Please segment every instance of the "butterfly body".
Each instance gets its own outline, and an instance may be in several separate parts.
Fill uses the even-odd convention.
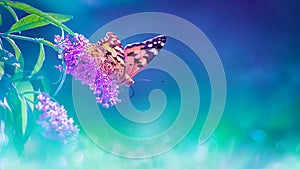
[[[159,51],[164,45],[166,41],[166,35],[160,35],[148,40],[141,42],[129,44],[123,48],[121,43],[118,37],[112,32],[108,32],[103,39],[99,40],[97,44],[89,44],[86,49],[86,52],[92,56],[96,62],[101,71],[105,72],[116,84],[121,85],[125,85],[130,86],[135,82],[131,79],[138,73],[157,55]]]

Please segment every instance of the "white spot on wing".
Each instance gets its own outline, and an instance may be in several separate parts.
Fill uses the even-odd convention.
[[[117,59],[120,63],[124,64],[124,61],[121,57],[117,56]]]
[[[122,51],[122,48],[118,47],[120,46],[115,46],[115,50],[116,49],[120,51]]]
[[[151,52],[155,55],[157,55],[158,54],[158,50],[154,48],[149,50]]]

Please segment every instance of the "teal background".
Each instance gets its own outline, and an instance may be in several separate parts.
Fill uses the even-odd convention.
[[[41,137],[36,129],[32,137],[26,145],[25,157],[17,163],[12,163],[17,159],[11,144],[3,151],[0,168],[39,168],[144,168],[300,168],[300,127],[299,123],[300,77],[300,43],[299,2],[293,1],[266,0],[262,1],[239,1],[235,0],[215,1],[161,1],[157,0],[147,1],[127,0],[123,1],[69,0],[60,1],[56,0],[33,0],[27,3],[48,12],[52,12],[73,15],[74,19],[65,24],[71,29],[88,37],[92,35],[100,27],[113,20],[126,15],[139,12],[160,12],[169,13],[183,18],[194,24],[206,34],[216,49],[223,64],[227,80],[227,99],[224,113],[221,122],[211,138],[203,145],[198,145],[198,138],[210,104],[210,87],[208,76],[202,63],[194,62],[197,56],[186,46],[175,39],[169,38],[165,49],[174,52],[188,64],[195,75],[201,96],[201,104],[197,120],[193,128],[186,138],[175,148],[163,155],[149,159],[129,159],[115,156],[101,149],[87,138],[83,131],[77,149],[68,146],[64,147]],[[178,95],[178,87],[172,78],[160,71],[153,70],[143,72],[136,77],[134,86],[136,95],[132,99],[134,105],[140,110],[145,110],[150,106],[147,100],[150,89],[159,88],[167,92],[168,102],[168,113],[163,116],[161,121],[147,126],[138,126],[120,118],[113,109],[100,108],[103,114],[114,128],[123,133],[136,137],[144,137],[161,132],[169,125],[176,116],[179,101],[175,99]],[[46,73],[50,84],[58,80],[59,72],[53,67],[59,63],[55,52],[48,48],[46,52],[47,58],[42,70]],[[71,88],[71,77],[68,76],[66,83],[57,97],[59,101],[77,121],[72,103]],[[54,34],[59,34],[60,30],[49,25],[45,28],[24,32],[24,36],[43,37],[52,41]],[[31,43],[17,41],[24,53],[25,60],[34,60],[38,53],[38,45],[32,47]],[[124,44],[149,38],[154,35],[140,35],[123,40]],[[3,20],[4,24],[1,31],[12,22],[12,18],[1,7],[1,14],[9,20]],[[27,62],[25,66],[29,69],[33,63]],[[145,78],[150,79],[150,83],[141,80]]]

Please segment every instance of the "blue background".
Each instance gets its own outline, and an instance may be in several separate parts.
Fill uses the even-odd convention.
[[[74,18],[65,24],[75,32],[81,33],[88,37],[105,24],[123,16],[139,12],[162,12],[172,14],[185,19],[194,24],[207,35],[217,51],[223,64],[227,80],[227,98],[225,110],[220,124],[212,137],[203,148],[198,146],[197,139],[203,122],[205,118],[205,113],[200,114],[194,127],[186,139],[172,151],[163,156],[139,161],[120,158],[104,152],[99,157],[98,147],[86,140],[86,147],[81,149],[84,157],[82,167],[89,167],[102,166],[98,163],[114,168],[131,164],[131,168],[198,168],[273,168],[277,166],[281,168],[296,168],[300,166],[300,162],[298,158],[300,154],[300,125],[299,121],[300,99],[300,43],[299,2],[274,0],[254,1],[247,0],[239,1],[235,0],[213,1],[184,1],[180,0],[166,1],[153,0],[149,1],[135,0],[113,1],[105,0],[61,0],[32,0],[28,4],[48,12],[72,15]],[[203,112],[207,112],[209,104],[209,82],[203,66],[196,68],[199,63],[189,64],[193,71],[201,70],[197,78],[203,104]],[[47,58],[43,70],[49,74],[49,81],[54,82],[59,77],[59,73],[53,68],[53,64],[59,64],[56,53],[47,48]],[[71,76],[67,81],[57,98],[70,112],[74,112],[70,95]],[[23,34],[35,37],[43,37],[52,41],[54,34],[59,34],[61,30],[48,26],[37,31],[28,31]],[[181,56],[184,52],[189,56],[194,54],[187,47],[171,41],[165,48]],[[22,43],[25,55],[24,57],[30,60],[34,50],[25,50],[30,44]],[[147,85],[142,82],[137,86],[137,92]],[[140,93],[132,100],[137,103],[139,98],[143,98]],[[135,105],[141,109],[144,107],[139,104]],[[26,67],[30,67],[30,63],[27,63]],[[147,106],[147,102],[141,105]],[[171,44],[180,45],[175,47]]]

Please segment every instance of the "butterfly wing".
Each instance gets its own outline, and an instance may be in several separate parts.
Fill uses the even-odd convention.
[[[124,52],[123,48],[119,39],[114,33],[110,32],[108,32],[105,37],[97,42],[97,44],[89,44],[86,49],[89,54],[95,59],[97,64],[100,69],[101,70],[107,74],[113,80],[117,82],[124,78],[125,74]]]
[[[138,73],[147,65],[148,65],[151,60],[157,55],[159,51],[164,45],[166,41],[167,37],[164,35],[160,35],[151,39],[138,43],[134,43],[126,45],[124,49],[125,62],[126,72],[127,75],[132,78]]]
[[[95,60],[99,68],[107,74],[113,80],[119,85],[133,85],[133,82],[132,78],[138,73],[157,55],[159,50],[163,47],[166,41],[166,36],[162,35],[158,36],[140,43],[133,43],[128,45],[123,49],[120,41],[118,37],[112,32],[108,32],[105,37],[97,42],[97,44],[89,44],[86,49],[87,53],[91,55]]]
[[[110,32],[109,31],[103,39],[99,40],[97,44],[106,50],[107,53],[111,55],[116,62],[121,62],[125,59],[124,56],[124,51],[121,43],[118,37],[114,33]]]

